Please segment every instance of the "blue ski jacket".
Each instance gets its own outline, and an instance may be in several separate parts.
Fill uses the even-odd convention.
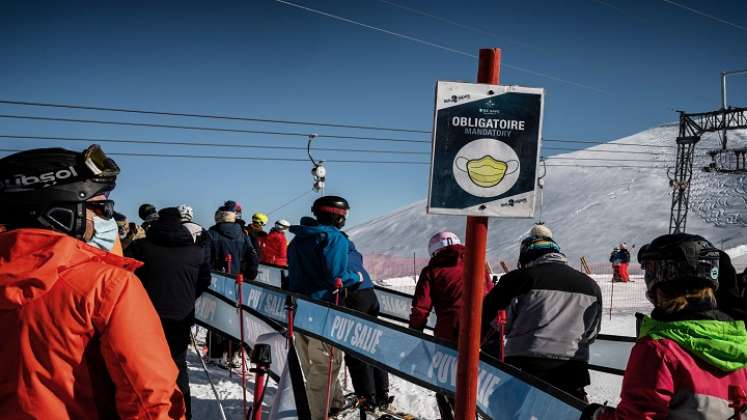
[[[373,287],[370,278],[362,265],[362,258],[345,234],[335,227],[320,224],[315,220],[309,217],[303,217],[298,225],[291,226],[289,230],[295,235],[288,247],[288,287],[290,291],[307,295],[313,298],[334,302],[335,279],[340,278],[344,288]],[[351,247],[354,252],[351,266]]]

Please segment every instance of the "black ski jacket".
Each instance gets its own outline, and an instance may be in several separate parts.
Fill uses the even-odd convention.
[[[136,270],[136,274],[141,280],[161,318],[173,320],[183,320],[193,315],[195,300],[209,287],[211,279],[208,242],[195,243],[191,232],[177,220],[165,220],[161,218],[150,226],[146,238],[134,242],[126,249],[125,254],[144,263],[142,267]]]

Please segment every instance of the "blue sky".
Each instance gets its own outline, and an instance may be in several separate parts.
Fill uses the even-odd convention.
[[[428,130],[431,126],[435,80],[475,81],[476,59],[369,29],[270,0],[238,2],[139,1],[61,2],[7,1],[0,4],[0,58],[3,80],[0,84],[0,99],[370,125]],[[719,105],[719,71],[747,68],[747,3],[738,0],[714,2],[682,0],[676,3],[712,16],[701,16],[669,2],[648,0],[489,1],[341,0],[293,0],[297,4],[471,54],[486,46],[503,48],[502,83],[546,88],[544,138],[610,140],[677,119],[675,108],[692,112],[716,109]],[[116,157],[123,171],[114,195],[119,210],[136,219],[137,205],[148,201],[160,207],[190,202],[202,224],[211,224],[213,210],[227,198],[242,202],[246,213],[271,210],[311,189],[310,162],[132,157]],[[427,195],[428,165],[328,163],[327,193],[348,196],[352,206],[349,225],[360,223],[420,199]],[[23,120],[0,118],[0,135],[50,136],[261,145],[306,146],[304,137]],[[429,140],[429,134],[381,132],[323,127],[224,121],[6,105],[0,104],[0,113],[353,136]],[[107,152],[236,156],[305,159],[305,151],[101,143]],[[418,152],[429,152],[429,144],[319,138],[314,146]],[[317,151],[316,159],[427,161],[428,155],[351,153]],[[0,138],[0,148],[21,149],[54,145],[81,150],[87,143]],[[308,209],[316,194],[309,194],[270,216],[296,222]],[[747,76],[729,79],[729,98],[732,105],[747,106]],[[418,14],[389,3],[423,11],[440,19]]]

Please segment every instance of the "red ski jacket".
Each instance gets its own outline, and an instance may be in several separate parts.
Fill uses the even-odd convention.
[[[283,267],[287,267],[288,263],[287,254],[287,241],[284,232],[277,230],[273,228],[267,236],[262,239],[261,259],[261,263],[266,264]]]
[[[434,332],[434,336],[456,344],[459,334],[459,321],[464,285],[463,277],[465,249],[463,245],[458,244],[449,246],[437,252],[422,271],[418,280],[413,298],[409,326],[420,331],[425,327],[431,309],[435,309],[437,319]],[[485,277],[484,293],[486,294],[494,287],[487,271]]]
[[[0,336],[3,340],[0,350],[0,414],[4,419],[180,419],[184,417],[184,400],[176,385],[177,369],[173,361],[158,317],[143,286],[132,271],[140,266],[140,262],[99,250],[67,235],[43,229],[19,229],[0,233]]]

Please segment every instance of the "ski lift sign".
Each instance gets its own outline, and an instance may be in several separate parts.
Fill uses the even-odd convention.
[[[439,81],[437,85],[431,160],[431,171],[428,202],[428,213],[437,214],[500,217],[517,217],[532,218],[534,214],[544,98],[544,89],[535,88]]]

